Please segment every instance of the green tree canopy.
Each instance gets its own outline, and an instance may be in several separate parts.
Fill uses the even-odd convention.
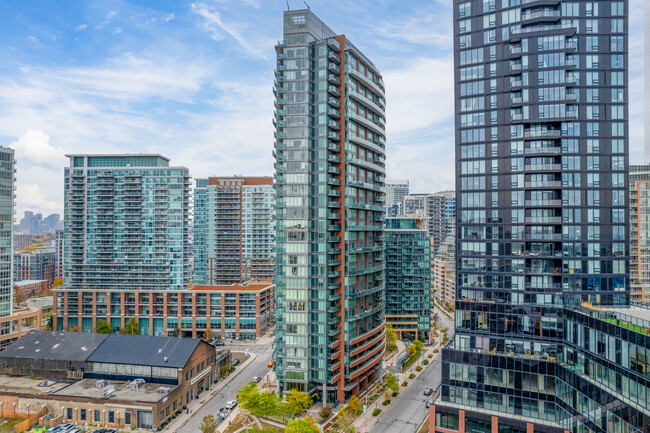
[[[286,410],[287,414],[293,417],[302,411],[311,407],[313,403],[311,397],[306,393],[293,389],[290,390],[288,395],[285,396],[284,401],[284,406]]]
[[[387,377],[387,387],[393,391],[398,391],[399,389],[399,385],[397,382],[396,376],[392,374],[388,374]]]
[[[100,319],[97,321],[96,328],[96,333],[101,334],[110,334],[112,330],[110,325],[106,320]]]
[[[121,334],[135,335],[139,335],[139,322],[134,318],[130,318],[127,322],[124,327],[121,331]]]
[[[396,334],[391,324],[387,324],[386,327],[387,345],[387,349],[390,351],[395,351],[398,349],[397,345],[397,341]]]
[[[303,419],[294,419],[288,423],[285,429],[285,433],[319,433],[319,429],[317,425],[307,416]]]
[[[280,398],[274,392],[265,392],[260,389],[256,383],[251,381],[242,386],[238,392],[239,395],[238,400],[241,408],[247,411],[257,417],[279,415],[282,411],[282,406]]]

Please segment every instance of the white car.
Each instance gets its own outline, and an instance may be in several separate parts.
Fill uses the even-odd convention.
[[[237,405],[237,401],[235,400],[231,400],[226,403],[225,407],[227,410],[231,410],[235,408]]]

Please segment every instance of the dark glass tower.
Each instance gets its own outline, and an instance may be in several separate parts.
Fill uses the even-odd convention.
[[[454,0],[454,34],[456,91],[457,261],[456,331],[453,345],[443,352],[442,385],[437,413],[442,425],[449,421],[441,418],[443,408],[463,411],[463,429],[483,432],[482,422],[494,423],[496,418],[514,419],[513,425],[535,422],[538,431],[600,431],[601,417],[621,408],[607,407],[613,397],[584,396],[586,382],[563,372],[562,364],[572,366],[588,354],[571,348],[566,315],[582,303],[623,306],[629,303],[629,236],[627,198],[628,172],[627,1],[495,0]],[[571,398],[559,398],[565,391]]]
[[[385,344],[385,311],[383,245],[382,237],[385,194],[385,100],[381,75],[372,62],[343,35],[338,35],[308,10],[285,11],[283,39],[277,46],[275,137],[277,232],[277,283],[276,370],[280,392],[296,389],[318,395],[325,402],[344,401],[350,396],[362,392],[379,379]]]

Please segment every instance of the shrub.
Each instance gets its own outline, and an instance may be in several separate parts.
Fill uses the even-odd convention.
[[[429,364],[429,361],[425,359],[424,361],[423,359],[423,365],[425,365],[425,366]]]
[[[422,371],[422,367],[418,365],[419,366],[416,366],[415,370],[418,372]]]
[[[407,385],[408,387],[408,382],[406,381],[405,380],[402,384],[402,386],[406,387]]]
[[[376,417],[381,413],[381,409],[377,408],[372,412],[372,415]]]
[[[428,358],[432,358],[433,356],[433,354],[429,354],[428,357]],[[437,349],[436,350],[435,348],[434,353],[437,353]]]
[[[385,406],[389,405],[391,401],[390,399],[387,399],[385,400],[381,403]]]
[[[398,393],[399,392],[395,391],[392,393],[392,397],[397,397]]]
[[[434,352],[435,353],[439,353],[439,349],[434,349],[433,353]]]
[[[333,413],[332,408],[331,406],[324,406],[320,409],[319,414],[319,416],[321,420],[327,420],[332,414]]]
[[[409,376],[409,379],[413,379],[415,378],[415,374],[411,373]]]

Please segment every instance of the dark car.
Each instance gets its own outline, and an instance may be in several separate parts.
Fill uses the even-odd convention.
[[[225,343],[222,341],[217,341],[219,342],[215,342],[214,345],[215,346],[225,346]]]
[[[435,399],[431,398],[427,400],[425,404],[426,408],[429,408],[430,406],[430,405],[434,404],[434,400]]]
[[[236,359],[232,361],[232,365],[235,366],[237,366],[240,362],[240,360],[238,359]]]
[[[433,389],[429,388],[425,388],[424,390],[424,394],[425,396],[429,396],[433,393]]]

